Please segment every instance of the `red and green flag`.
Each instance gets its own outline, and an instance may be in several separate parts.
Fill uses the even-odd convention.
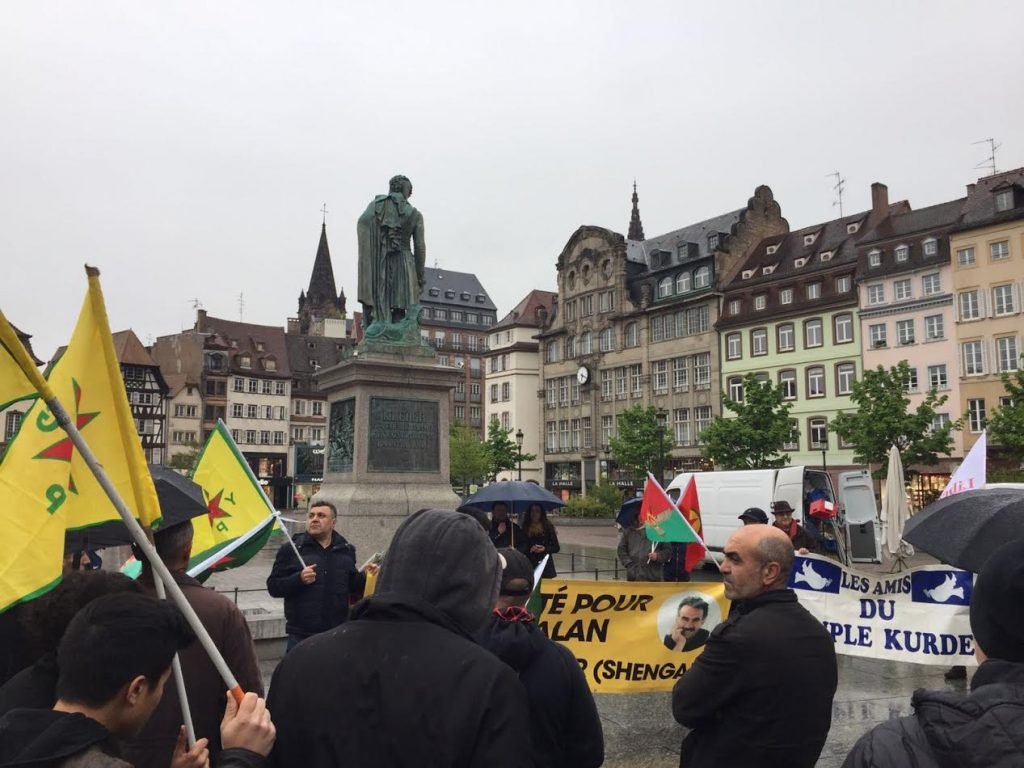
[[[697,543],[691,543],[686,546],[685,567],[687,572],[691,572],[707,555],[707,551],[703,543],[703,533],[699,501],[695,479],[691,476],[685,489],[679,500],[677,507],[701,541]]]
[[[640,519],[644,525],[647,538],[653,542],[669,542],[690,544],[694,547],[688,547],[687,562],[691,561],[689,549],[697,549],[701,552],[705,552],[703,541],[689,520],[672,501],[652,474],[648,473],[640,508]],[[691,478],[690,484],[681,499],[682,503],[689,495],[697,512],[697,518],[699,526],[699,507],[696,503],[696,489]]]

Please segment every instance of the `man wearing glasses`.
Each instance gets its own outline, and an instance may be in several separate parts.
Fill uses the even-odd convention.
[[[334,530],[338,512],[332,503],[317,500],[309,509],[306,532],[294,535],[293,541],[305,564],[300,563],[291,544],[285,543],[280,547],[266,584],[270,596],[284,598],[288,651],[307,637],[336,627],[348,619],[349,605],[363,595],[366,575],[357,569],[355,547]]]

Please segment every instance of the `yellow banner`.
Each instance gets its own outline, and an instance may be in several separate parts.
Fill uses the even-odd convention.
[[[655,691],[669,691],[701,652],[708,633],[728,615],[729,604],[722,583],[682,582],[678,583],[575,580],[550,579],[540,583],[544,606],[538,623],[548,636],[566,647],[575,655],[594,693],[631,693]],[[684,624],[691,632],[690,638],[680,630]],[[676,646],[690,650],[675,650]]]

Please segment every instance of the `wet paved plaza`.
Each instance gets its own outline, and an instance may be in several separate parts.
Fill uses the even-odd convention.
[[[839,687],[833,707],[833,725],[818,766],[822,768],[839,768],[853,743],[875,724],[910,712],[909,702],[912,692],[919,687],[965,689],[965,682],[948,683],[942,678],[946,668],[871,660],[839,656]],[[606,765],[610,768],[673,768],[678,765],[678,750],[685,730],[672,719],[669,693],[600,694],[595,697],[603,723],[606,745]],[[557,562],[561,575],[568,577],[570,568],[575,565],[577,578],[593,578],[597,568],[599,578],[614,578],[614,565],[616,534],[612,526],[579,526],[566,524],[558,527],[563,546]],[[244,567],[212,577],[207,584],[236,597],[241,608],[256,613],[281,614],[283,604],[265,594],[264,583],[281,538],[275,536],[270,546]],[[262,664],[264,678],[268,685],[277,660],[268,660]],[[701,573],[700,578],[712,579],[718,575],[714,571]]]

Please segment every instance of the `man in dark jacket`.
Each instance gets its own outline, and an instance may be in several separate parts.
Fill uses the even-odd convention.
[[[889,721],[875,727],[858,741],[844,763],[844,768],[944,768],[949,765],[967,768],[1019,768],[1024,765],[1024,540],[1005,544],[985,562],[977,578],[971,599],[970,616],[975,642],[975,654],[980,664],[972,679],[970,693],[918,690],[912,696],[913,715]]]
[[[536,625],[526,606],[533,588],[533,565],[525,555],[511,548],[498,550],[506,561],[498,600],[489,622],[479,634],[480,642],[517,672],[526,692],[529,709],[534,765],[538,768],[598,768],[604,761],[603,731],[594,701],[578,662],[570,651],[549,639]]]
[[[831,725],[832,703],[838,680],[834,643],[822,624],[799,604],[793,591],[786,588],[795,553],[788,537],[774,526],[750,525],[737,529],[725,545],[722,569],[726,597],[740,603],[725,622],[715,626],[700,656],[675,685],[671,699],[676,721],[691,729],[681,745],[680,765],[686,768],[757,766],[761,768],[813,768],[819,756]]]
[[[132,768],[132,763],[120,758],[117,743],[139,732],[158,705],[170,674],[173,655],[190,644],[195,637],[180,611],[172,603],[133,593],[101,596],[82,609],[70,623],[58,649],[57,701],[52,709],[15,709],[0,718],[0,768],[51,766],[57,768]],[[219,729],[224,748],[218,768],[259,768],[273,745],[274,730],[263,700],[249,692],[240,707],[231,700]],[[182,737],[176,750],[183,764],[202,765],[207,760],[206,739],[201,739],[186,758]]]
[[[250,631],[244,616],[231,599],[204,586],[186,573],[191,554],[194,529],[189,522],[158,530],[154,535],[154,544],[161,559],[166,565],[244,691],[263,695],[262,679]],[[225,684],[209,657],[199,643],[194,643],[179,654],[193,721],[197,736],[207,738],[212,761],[215,765],[221,749],[219,729],[226,701]],[[133,764],[152,768],[165,768],[169,765],[183,721],[180,700],[174,684],[167,688],[156,710],[140,733],[123,747],[125,756]],[[144,556],[136,552],[144,566],[139,582],[147,594],[155,596],[154,573]]]
[[[285,599],[286,630],[288,634],[287,652],[307,637],[336,627],[348,618],[350,600],[361,598],[365,585],[365,575],[357,570],[355,547],[335,531],[337,511],[333,504],[325,501],[314,501],[308,512],[307,531],[292,538],[305,564],[300,563],[290,543],[282,544],[266,582],[269,595]]]
[[[772,503],[772,511],[774,518],[774,526],[787,535],[791,542],[794,549],[800,554],[817,553],[818,545],[813,535],[793,519],[794,509],[788,502],[781,500]]]
[[[491,512],[490,539],[496,548],[512,547],[524,553],[529,549],[529,544],[521,527],[509,517],[507,504],[503,502],[494,502]]]
[[[274,714],[279,737],[271,760],[276,767],[332,768],[336,766],[397,766],[481,768],[519,768],[530,765],[529,710],[523,687],[512,670],[471,638],[485,623],[497,596],[501,574],[499,555],[478,523],[468,515],[440,510],[420,510],[398,527],[380,571],[375,593],[355,606],[350,622],[308,639],[286,656],[274,673],[268,705]]]

